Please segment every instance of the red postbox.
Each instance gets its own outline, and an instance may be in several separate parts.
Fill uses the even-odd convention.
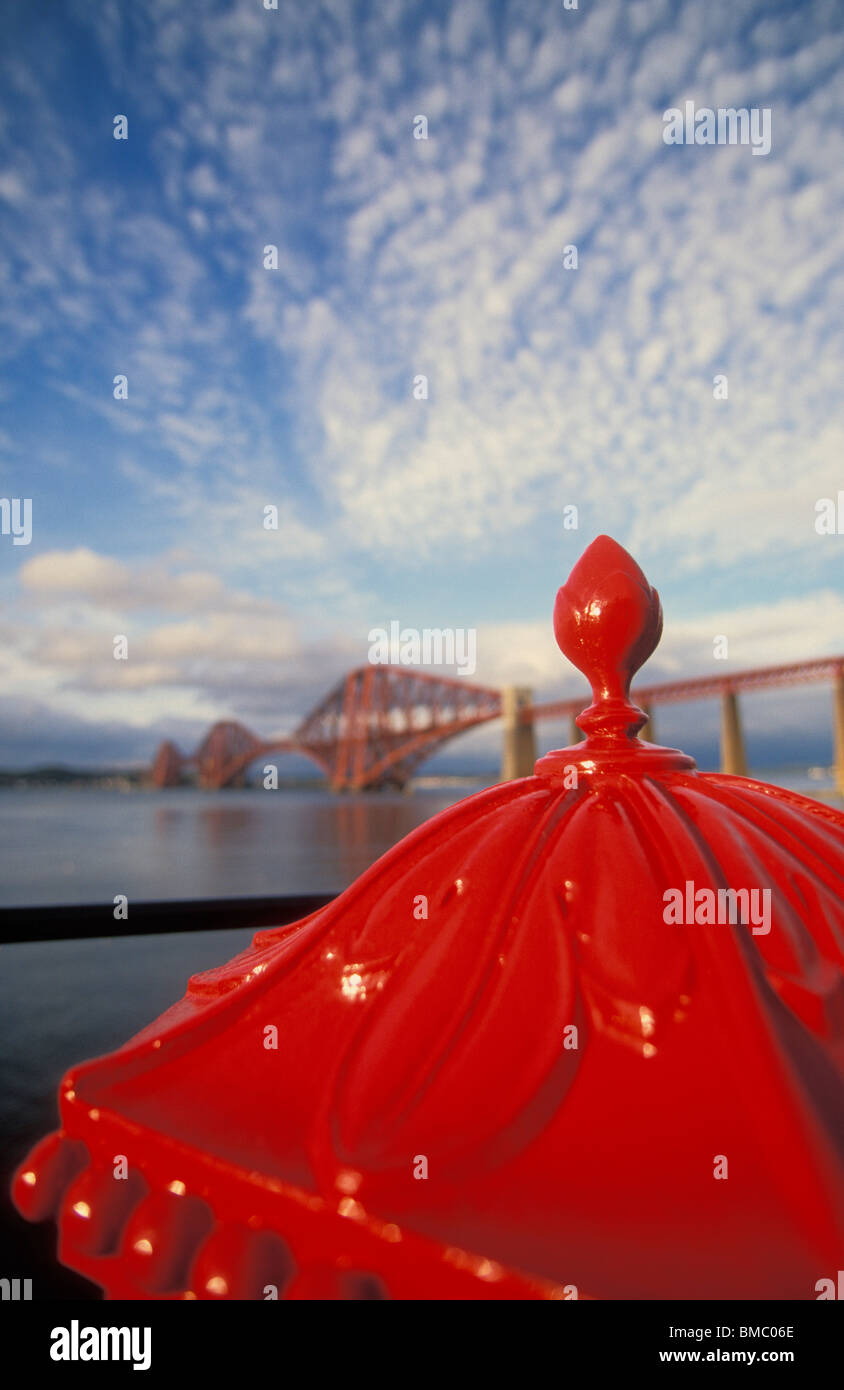
[[[585,741],[540,758],[534,775],[467,798],[417,829],[327,907],[290,928],[258,932],[251,947],[226,965],[190,979],[186,996],[118,1052],[72,1069],[60,1087],[61,1129],[38,1146],[15,1176],[15,1203],[32,1220],[57,1215],[60,1259],[120,1298],[812,1298],[841,1263],[844,816],[827,806],[753,780],[698,772],[689,756],[638,740],[646,716],[629,699],[630,678],[660,641],[662,617],[658,595],[622,547],[603,536],[590,546],[557,596],[553,623],[560,647],[593,684],[593,702],[578,720]]]

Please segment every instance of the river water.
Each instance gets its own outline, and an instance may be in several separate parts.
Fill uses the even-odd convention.
[[[118,893],[133,901],[333,892],[344,888],[388,848],[429,817],[484,784],[426,791],[335,796],[323,791],[243,789],[204,793],[195,790],[131,791],[67,788],[20,788],[0,791],[0,906],[111,902]]]
[[[0,906],[106,903],[123,893],[132,901],[340,892],[383,853],[424,820],[487,784],[481,779],[475,784],[448,785],[402,792],[335,796],[320,789],[266,790],[259,788],[202,792],[191,789],[152,791],[52,787],[0,789]],[[769,780],[806,792],[829,792],[828,781],[811,783],[805,773],[777,771]]]

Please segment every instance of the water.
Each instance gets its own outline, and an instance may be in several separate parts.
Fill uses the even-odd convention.
[[[416,789],[412,794],[384,793],[335,796],[320,790],[269,791],[253,789],[200,792],[193,790],[125,791],[67,787],[0,789],[0,906],[109,903],[120,893],[132,901],[340,892],[391,846],[432,815],[489,783],[481,780],[469,785]],[[832,779],[818,770],[780,769],[758,777],[832,801]]]
[[[0,790],[0,906],[112,902],[117,893],[133,901],[340,891],[397,841],[428,818],[484,784],[393,794],[334,796],[323,791],[246,789],[204,793],[188,789],[125,792],[82,788],[17,788]]]

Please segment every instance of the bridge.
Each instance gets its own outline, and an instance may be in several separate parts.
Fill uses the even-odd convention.
[[[218,788],[241,783],[251,763],[274,754],[295,753],[308,757],[322,769],[331,787],[336,791],[405,785],[421,762],[446,742],[476,726],[500,718],[503,722],[502,781],[531,774],[536,757],[535,726],[540,719],[571,719],[572,743],[583,737],[573,721],[585,704],[584,696],[534,705],[530,689],[510,686],[500,690],[396,666],[372,664],[349,672],[288,737],[262,738],[235,720],[215,723],[193,754],[183,754],[171,740],[161,744],[149,776],[155,787],[175,786],[192,773],[202,788]],[[716,698],[721,700],[721,771],[746,776],[747,762],[738,699],[739,692],[822,681],[833,685],[834,765],[838,790],[844,795],[844,656],[633,688],[632,696],[649,716],[641,737],[654,741],[653,710],[660,704]]]

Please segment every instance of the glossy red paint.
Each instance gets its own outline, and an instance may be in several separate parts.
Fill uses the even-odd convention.
[[[538,760],[535,776],[484,791],[426,823],[381,859],[334,903],[292,927],[259,932],[248,950],[226,965],[191,979],[185,998],[116,1053],[73,1069],[60,1088],[62,1130],[36,1149],[16,1176],[15,1199],[24,1215],[59,1217],[59,1258],[122,1298],[328,1298],[816,1298],[816,1283],[841,1265],[842,1171],[839,1149],[844,1035],[844,816],[818,803],[751,780],[698,773],[690,757],[637,739],[645,717],[629,700],[630,678],[660,640],[660,598],[624,549],[603,536],[590,546],[557,597],[553,624],[562,649],[593,683],[593,702],[580,718],[586,740]],[[694,905],[729,889],[769,894],[769,909],[737,922],[667,922],[666,895]],[[115,1155],[126,1155],[129,1180],[113,1178]]]

